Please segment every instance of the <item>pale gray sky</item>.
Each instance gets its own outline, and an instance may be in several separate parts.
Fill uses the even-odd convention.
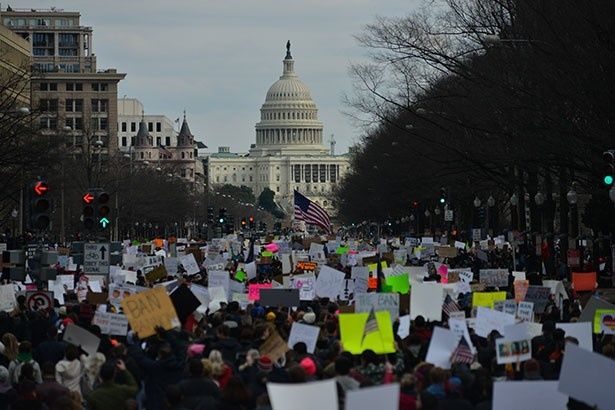
[[[353,35],[358,34],[364,25],[374,21],[374,16],[401,16],[417,7],[418,0],[118,0],[65,0],[61,1],[17,0],[12,7],[55,7],[81,11],[82,24],[94,27],[93,48],[97,56],[99,68],[113,67],[128,75],[120,84],[118,96],[135,97],[143,101],[147,114],[164,114],[174,120],[186,109],[192,132],[213,151],[220,145],[230,145],[233,151],[246,151],[254,140],[254,127],[268,88],[281,74],[286,42],[290,38],[296,70],[301,80],[309,86],[319,109],[320,120],[324,123],[326,139],[334,132],[339,152],[345,152],[350,145],[357,140],[360,132],[342,112],[342,93],[351,91],[351,80],[348,75],[348,64],[361,60],[365,53],[354,40]]]

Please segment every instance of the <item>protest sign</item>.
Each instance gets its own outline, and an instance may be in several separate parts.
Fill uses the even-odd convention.
[[[506,291],[500,292],[474,292],[472,295],[472,305],[475,307],[480,306],[488,308],[492,308],[496,301],[506,301]]]
[[[337,387],[335,379],[329,379],[329,380],[295,384],[281,383],[267,383],[267,391],[271,405],[272,410],[286,410],[290,409],[297,410],[339,410],[337,394]]]
[[[178,317],[181,323],[185,323],[185,322],[189,315],[193,313],[201,304],[200,300],[196,297],[188,286],[184,284],[182,284],[175,289],[170,295],[170,297]]]
[[[223,287],[207,287],[210,299],[209,305],[209,309],[213,311],[218,311],[221,307],[221,303],[228,303],[228,298],[227,293]]]
[[[591,296],[589,300],[586,305],[582,311],[578,321],[581,322],[594,322],[595,314],[596,309],[615,309],[615,305],[608,302],[607,301],[595,296]]]
[[[285,340],[281,338],[279,334],[275,331],[260,345],[259,351],[262,356],[268,356],[275,364],[280,358],[284,357],[287,351],[290,350]]]
[[[397,319],[399,315],[399,295],[395,293],[363,293],[361,294],[355,294],[355,313],[369,312],[372,308],[376,311],[382,311],[386,310],[389,311],[392,322]]]
[[[327,297],[332,300],[336,300],[337,296],[343,288],[345,274],[325,265],[321,269],[315,284],[315,295],[322,298]]]
[[[457,338],[457,344],[463,336],[474,354],[476,351],[469,334],[468,327],[465,318],[459,319],[450,319],[450,317],[448,322],[450,330],[454,333]]]
[[[261,306],[269,306],[298,307],[300,304],[300,291],[297,289],[275,289],[261,288],[259,294],[260,292],[260,302]]]
[[[572,286],[575,291],[594,291],[597,286],[597,279],[596,272],[586,272],[588,273],[572,272]]]
[[[514,281],[521,280],[526,280],[526,273],[523,271],[513,271],[512,273],[514,280]]]
[[[188,275],[193,275],[199,273],[200,269],[195,258],[194,254],[190,253],[189,254],[181,255],[179,258],[179,262],[182,266]]]
[[[87,354],[91,356],[95,355],[98,349],[100,343],[100,339],[98,337],[84,329],[78,326],[73,324],[69,324],[65,330],[62,340],[76,346],[81,347]]]
[[[581,401],[590,406],[597,406],[598,409],[609,409],[613,408],[613,401],[612,382],[615,378],[615,361],[596,353],[587,350],[570,343],[567,343],[565,347],[565,353],[561,369],[558,387],[558,391],[575,399]]]
[[[128,319],[133,330],[137,333],[140,338],[146,338],[156,333],[155,328],[159,326],[167,330],[180,326],[180,323],[171,300],[164,288],[158,287],[123,298],[121,302],[122,308]]]
[[[450,369],[451,364],[450,359],[453,352],[459,344],[459,339],[455,333],[448,329],[436,326],[434,329],[430,342],[427,354],[425,361],[439,367],[446,369]]]
[[[592,323],[588,322],[578,322],[576,323],[557,323],[556,327],[561,329],[565,331],[565,337],[571,336],[577,339],[579,343],[579,347],[583,348],[587,350],[592,351],[593,349],[592,330]]]
[[[615,309],[598,309],[595,311],[594,322],[594,333],[603,334],[615,334]]]
[[[414,320],[418,315],[423,316],[426,320],[441,321],[442,319],[443,288],[441,284],[433,282],[417,283],[419,282],[413,284],[411,290],[410,309],[411,319]]]
[[[479,282],[486,286],[499,287],[508,287],[508,271],[504,269],[481,269],[479,272]]]
[[[256,301],[260,300],[260,289],[269,289],[273,286],[272,285],[271,283],[262,283],[258,284],[249,284],[248,287],[248,299],[251,301]]]
[[[100,327],[102,335],[103,334],[118,336],[126,336],[128,329],[128,320],[126,316],[122,314],[110,313],[97,311],[94,316],[92,320],[92,324]]]
[[[477,309],[477,315],[474,329],[476,334],[482,337],[487,337],[492,330],[497,330],[500,334],[504,334],[504,326],[515,323],[515,316],[507,314],[483,307],[479,306]]]
[[[531,302],[522,301],[524,302],[519,302],[518,308],[516,313],[517,317],[523,321],[533,322],[534,320],[534,304]]]
[[[303,275],[296,275],[291,278],[289,286],[294,289],[298,289],[300,292],[300,300],[313,300],[315,297],[315,287],[316,279],[313,274],[305,274]]]
[[[160,265],[145,274],[145,278],[146,278],[148,282],[154,282],[167,277],[167,271],[164,265]]]
[[[526,340],[531,339],[537,336],[542,335],[542,326],[540,323],[530,322],[519,322],[521,323],[516,323],[505,325],[504,329],[502,334],[506,340],[510,341],[519,340]]]
[[[493,405],[492,409],[503,410],[563,410],[567,408],[568,397],[557,390],[557,381],[544,381],[498,381],[494,382]]]
[[[407,273],[397,276],[390,276],[385,279],[386,285],[390,287],[392,292],[397,292],[402,294],[406,294],[409,292],[410,288],[409,278]]]
[[[227,299],[230,294],[230,276],[228,271],[217,271],[211,270],[213,271],[208,271],[208,287],[220,287],[224,288],[227,296]]]
[[[313,354],[315,349],[318,338],[321,329],[317,326],[312,326],[295,322],[292,325],[291,330],[288,341],[288,347],[292,349],[296,343],[301,342],[306,344],[308,353]]]
[[[465,315],[466,315],[465,311],[461,310],[461,311],[448,312],[449,321],[450,323],[450,320],[465,320]]]
[[[516,280],[514,283],[515,301],[518,302],[525,300],[526,295],[529,287],[529,281],[527,280]]]
[[[7,312],[12,311],[17,305],[14,286],[11,283],[6,285],[0,285],[0,310]]]
[[[498,364],[515,363],[531,359],[531,341],[526,339],[524,340],[517,340],[511,341],[504,338],[496,339],[496,355]]]
[[[526,293],[525,297],[525,301],[532,302],[534,303],[534,312],[537,314],[543,314],[548,303],[549,297],[551,293],[549,287],[537,286],[529,286]]]
[[[454,258],[456,257],[458,253],[458,249],[455,247],[437,247],[436,250],[437,253],[440,258]]]
[[[399,325],[398,329],[397,334],[401,339],[405,339],[410,333],[410,315],[407,315],[399,317]]]
[[[473,278],[473,272],[470,270],[455,270],[457,273],[458,271],[459,279],[462,281],[469,284],[470,283],[472,282]]]
[[[351,270],[351,278],[355,280],[354,289],[354,293],[366,293],[368,289],[369,271],[368,267],[358,266],[353,266]]]
[[[346,399],[345,410],[371,410],[375,409],[382,410],[399,410],[400,392],[400,386],[396,383],[364,388],[356,390],[348,390],[346,394]]]
[[[344,313],[339,315],[339,320],[341,340],[345,350],[353,354],[360,354],[365,350],[370,349],[378,354],[395,353],[394,339],[391,319],[388,311],[382,311],[380,312],[375,312],[378,328],[378,330],[364,335],[366,325],[369,313]]]

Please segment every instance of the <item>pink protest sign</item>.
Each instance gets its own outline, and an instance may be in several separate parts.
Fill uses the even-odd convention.
[[[272,284],[268,283],[265,283],[261,284],[250,284],[248,287],[248,300],[252,301],[256,301],[260,300],[260,289],[268,289],[272,287]]]

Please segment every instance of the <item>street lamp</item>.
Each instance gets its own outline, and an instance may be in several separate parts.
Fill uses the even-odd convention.
[[[479,197],[477,196],[476,196],[473,202],[473,204],[475,208],[479,208],[480,207],[482,203]]]
[[[576,205],[577,203],[578,197],[577,199],[577,194],[574,188],[574,183],[573,185],[568,192],[566,196],[567,200],[570,205]]]
[[[511,205],[516,206],[518,205],[519,201],[519,199],[516,193],[513,193],[511,197],[510,196],[510,201]]]
[[[535,195],[534,200],[536,205],[541,206],[545,201],[544,193],[543,195],[540,191]]]
[[[493,196],[491,194],[487,200],[487,203],[488,207],[494,207],[495,205],[495,200]]]

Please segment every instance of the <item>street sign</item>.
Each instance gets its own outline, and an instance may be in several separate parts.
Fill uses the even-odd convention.
[[[444,216],[444,220],[447,222],[452,222],[453,220],[453,210],[445,210]]]
[[[109,274],[110,250],[110,243],[86,243],[84,246],[84,274],[107,275]]]
[[[480,228],[474,228],[473,230],[472,228],[472,233],[473,241],[480,241],[482,233]]]

